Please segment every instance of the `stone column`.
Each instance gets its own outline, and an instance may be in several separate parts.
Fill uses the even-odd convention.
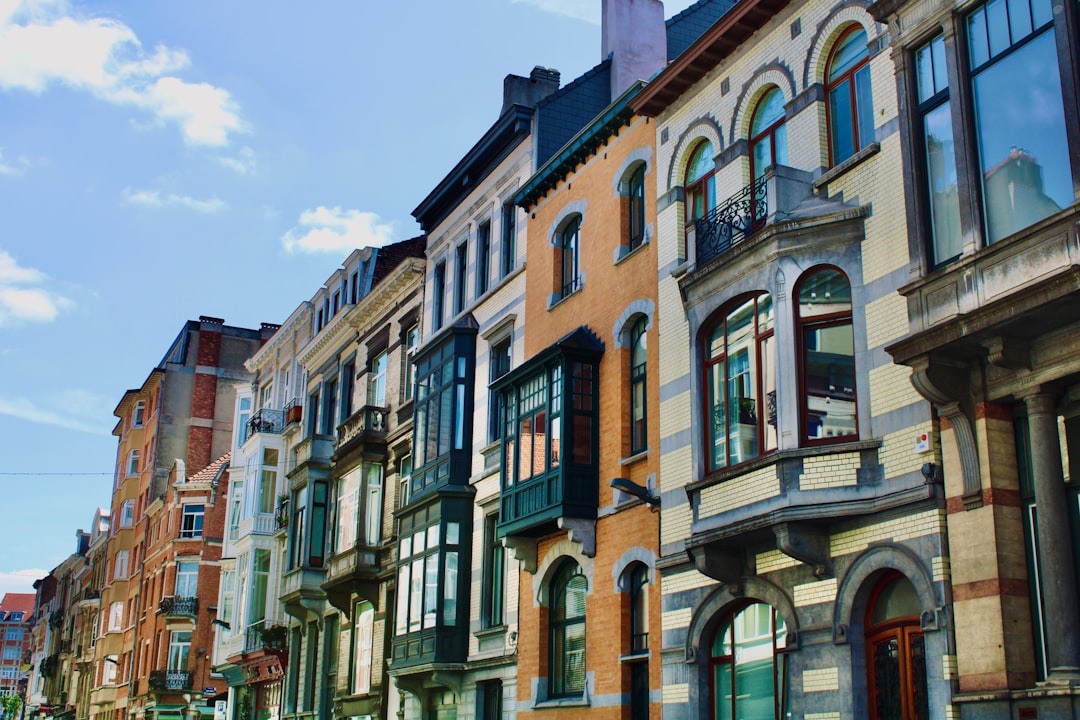
[[[1057,423],[1056,396],[1047,392],[1038,392],[1024,398],[1028,415],[1031,459],[1037,508],[1037,533],[1039,545],[1039,564],[1047,629],[1047,665],[1049,669],[1048,683],[1080,681],[1080,612],[1068,518],[1068,500],[1064,485]]]

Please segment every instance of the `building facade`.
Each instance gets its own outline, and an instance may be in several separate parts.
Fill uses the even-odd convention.
[[[906,181],[909,265],[903,288],[908,334],[886,348],[896,361],[911,368],[911,382],[940,416],[955,630],[955,708],[963,718],[1072,717],[1079,715],[1080,615],[1077,598],[1078,533],[1076,420],[1075,271],[1080,185],[1080,28],[1076,3],[1011,2],[1004,14],[996,3],[897,3],[876,3],[869,9],[888,26],[902,106],[899,121]]]
[[[661,557],[665,718],[789,717],[951,718],[955,660],[949,615],[949,553],[935,414],[908,382],[909,369],[893,363],[884,348],[907,334],[902,300],[896,291],[909,280],[909,263],[897,97],[886,29],[859,3],[741,1],[630,101],[636,112],[656,118],[659,288]]]
[[[24,665],[28,664],[31,647],[30,623],[34,612],[35,597],[33,593],[5,593],[0,602],[0,695],[22,695],[25,688],[26,674],[23,669]]]

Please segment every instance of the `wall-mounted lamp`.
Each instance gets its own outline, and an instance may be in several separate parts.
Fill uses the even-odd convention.
[[[651,506],[660,507],[660,498],[652,494],[649,488],[639,485],[627,478],[618,477],[611,480],[610,486],[615,489],[626,493],[642,500]]]
[[[227,622],[216,618],[211,620],[211,624],[221,627],[228,631],[231,631],[231,625]]]
[[[937,481],[937,467],[935,463],[926,463],[922,465],[921,472],[928,484],[933,483]]]

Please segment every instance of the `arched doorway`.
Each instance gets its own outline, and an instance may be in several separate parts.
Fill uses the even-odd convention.
[[[870,720],[927,720],[929,716],[925,645],[919,619],[921,607],[915,588],[909,580],[899,572],[891,571],[880,579],[871,594],[867,607],[866,623],[867,662]]]

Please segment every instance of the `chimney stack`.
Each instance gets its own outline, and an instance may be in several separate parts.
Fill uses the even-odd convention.
[[[510,106],[515,104],[532,107],[545,97],[559,89],[560,83],[560,72],[554,69],[535,66],[527,78],[511,74],[507,75],[504,80],[504,100],[500,115],[508,110]]]
[[[602,52],[601,59],[612,58],[611,71],[611,100],[615,99],[637,80],[648,80],[667,65],[667,37],[663,2],[659,0],[602,0]]]

